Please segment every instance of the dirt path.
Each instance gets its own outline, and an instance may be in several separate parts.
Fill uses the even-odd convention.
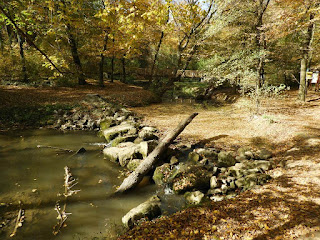
[[[146,117],[146,121],[164,130],[168,129],[191,112],[198,111],[199,115],[188,127],[181,136],[192,141],[207,139],[207,144],[226,148],[235,148],[245,145],[253,147],[267,147],[273,150],[278,167],[269,172],[274,179],[264,186],[245,192],[234,199],[193,209],[188,209],[176,214],[169,218],[162,218],[153,223],[146,223],[139,228],[130,232],[125,236],[143,236],[143,239],[153,239],[159,235],[159,239],[219,239],[214,236],[224,239],[320,239],[320,126],[320,106],[319,95],[310,93],[309,100],[316,100],[302,104],[295,101],[296,92],[291,92],[286,98],[279,100],[264,100],[262,106],[262,116],[257,116],[247,113],[251,103],[244,98],[235,104],[219,109],[196,109],[189,105],[175,105],[165,104],[133,109]],[[158,229],[164,229],[160,234]],[[124,237],[121,239],[131,239]]]

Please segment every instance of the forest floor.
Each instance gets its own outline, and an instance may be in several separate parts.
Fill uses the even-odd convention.
[[[164,132],[172,128],[189,114],[195,111],[200,113],[180,136],[181,141],[197,142],[199,141],[218,148],[234,150],[240,147],[247,146],[253,148],[265,147],[273,151],[276,167],[268,173],[274,178],[267,184],[241,194],[233,199],[220,202],[212,202],[199,207],[186,209],[171,216],[158,219],[153,223],[146,223],[128,233],[120,239],[137,239],[142,235],[142,239],[268,239],[320,239],[320,126],[320,93],[309,92],[307,103],[300,103],[296,101],[297,91],[291,91],[280,98],[263,100],[258,115],[254,113],[253,103],[248,98],[240,98],[233,104],[218,108],[210,107],[206,109],[186,104],[158,104],[145,107],[134,108],[135,111],[145,116],[145,121],[156,126]]]
[[[253,148],[266,147],[273,151],[277,167],[268,173],[274,178],[266,185],[243,193],[235,198],[221,202],[214,202],[193,208],[188,208],[169,217],[162,217],[152,222],[146,222],[124,235],[120,239],[300,239],[320,239],[320,126],[320,95],[310,91],[307,103],[300,103],[296,101],[296,91],[291,91],[280,98],[263,100],[258,115],[254,113],[253,103],[248,98],[239,98],[235,103],[217,107],[205,105],[188,103],[166,103],[143,106],[151,102],[153,98],[151,93],[138,87],[124,85],[117,82],[107,84],[103,89],[93,86],[88,86],[73,88],[38,88],[11,86],[0,86],[0,110],[17,106],[23,107],[52,104],[71,104],[79,102],[86,94],[96,93],[113,101],[132,106],[132,110],[142,115],[148,124],[156,126],[164,134],[192,112],[199,112],[199,114],[181,135],[177,141],[189,143],[201,142],[214,147],[233,150],[245,146]]]

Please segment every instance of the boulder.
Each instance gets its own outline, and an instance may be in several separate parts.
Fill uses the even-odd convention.
[[[149,140],[151,141],[143,141],[139,143],[140,148],[140,152],[144,158],[145,157],[148,156],[156,147],[158,145],[158,141],[154,140]]]
[[[141,158],[140,147],[141,146],[130,142],[124,142],[126,143],[121,143],[116,147],[112,147],[106,148],[103,150],[104,158],[112,162],[118,162],[123,168],[127,165],[130,160],[134,159]]]
[[[220,184],[219,183],[216,176],[212,176],[210,179],[210,188],[213,189],[218,188]]]
[[[198,148],[194,150],[197,154],[199,154],[202,158],[206,158],[212,161],[214,161],[218,159],[218,152],[217,154],[216,149],[212,148]]]
[[[140,144],[136,144],[132,142],[126,142],[120,143],[116,146],[118,147],[112,147],[106,148],[103,150],[104,158],[112,162],[117,162],[123,167],[124,167],[128,164],[130,160],[135,159],[142,159],[145,157],[155,148],[156,144],[152,141],[147,141],[149,142],[141,142]]]
[[[194,163],[198,163],[200,160],[200,155],[198,153],[194,152],[190,152],[188,155],[188,161],[190,161]]]
[[[154,172],[153,177],[154,182],[158,185],[163,185],[168,182],[169,176],[171,172],[171,168],[170,164],[166,163],[156,168]]]
[[[184,195],[185,198],[187,203],[189,204],[196,205],[200,204],[204,197],[204,194],[202,192],[198,191],[193,191],[195,192],[186,192]]]
[[[184,171],[177,174],[173,180],[173,185],[172,187],[175,193],[183,193],[187,191],[189,191],[193,189],[206,190],[210,188],[210,181],[211,175],[204,167],[200,166],[188,166]]]
[[[161,207],[161,201],[159,197],[157,196],[153,196],[145,202],[130,210],[122,219],[122,223],[128,228],[132,228],[139,220],[143,218],[148,218],[146,219],[151,220],[156,217],[157,217],[161,214],[161,210],[160,205]]]
[[[109,128],[115,124],[115,121],[113,117],[108,117],[104,118],[101,122],[100,120],[100,130],[103,131]]]
[[[158,138],[159,137],[154,134],[157,132],[157,129],[152,127],[143,127],[140,131],[138,135],[140,136],[138,137],[146,141],[151,140],[157,140]]]
[[[117,136],[122,135],[127,133],[130,134],[135,134],[136,130],[137,131],[135,127],[131,124],[121,124],[107,129],[102,132],[105,139],[109,142],[117,137]]]
[[[264,160],[270,159],[272,156],[272,152],[268,150],[263,148],[263,149],[258,150],[255,155],[256,160],[257,159]]]
[[[223,151],[218,154],[218,161],[217,163],[218,167],[228,167],[232,166],[236,164],[236,159],[233,157],[232,152],[227,152]]]
[[[120,136],[116,137],[113,141],[112,139],[111,145],[114,147],[115,147],[121,143],[126,142],[135,142],[133,141],[137,138],[137,134],[133,134],[135,135],[128,135]]]

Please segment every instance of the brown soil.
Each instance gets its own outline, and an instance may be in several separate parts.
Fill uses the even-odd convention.
[[[89,81],[90,84],[83,86],[79,86],[71,88],[63,87],[58,87],[54,88],[50,87],[37,87],[9,86],[0,86],[0,108],[3,108],[17,106],[29,106],[47,104],[70,104],[76,103],[82,100],[86,94],[96,93],[102,96],[113,102],[131,106],[140,106],[154,102],[154,97],[152,93],[140,87],[123,84],[123,83],[116,81],[114,83],[106,82],[104,88],[95,85],[93,81]]]
[[[210,146],[233,149],[243,146],[250,146],[254,148],[267,147],[275,153],[274,161],[279,165],[269,173],[274,179],[264,186],[241,194],[234,199],[217,203],[213,202],[207,205],[195,208],[189,208],[170,217],[164,217],[153,222],[145,223],[129,232],[120,239],[219,239],[248,239],[320,239],[320,137],[319,121],[320,117],[320,99],[318,94],[309,94],[309,102],[299,103],[295,101],[297,92],[293,91],[281,99],[269,99],[262,101],[260,115],[253,114],[253,105],[247,98],[240,98],[236,103],[218,108],[210,107],[205,108],[198,105],[186,104],[172,104],[168,103],[132,108],[136,112],[144,116],[147,123],[156,126],[165,133],[176,126],[178,122],[194,111],[200,113],[180,136],[180,141],[187,142],[203,142]],[[0,87],[0,108],[4,107],[59,103],[76,103],[89,93],[97,93],[111,100],[124,103],[130,106],[143,105],[153,98],[151,93],[140,88],[117,83],[107,83],[104,89],[92,85],[74,88],[44,88]]]

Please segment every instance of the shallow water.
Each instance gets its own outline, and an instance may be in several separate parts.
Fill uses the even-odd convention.
[[[61,239],[65,240],[74,239],[114,239],[121,226],[121,218],[132,208],[146,200],[154,194],[161,194],[162,190],[157,189],[154,185],[147,186],[125,195],[114,197],[108,197],[121,182],[118,176],[121,169],[118,165],[104,160],[99,143],[104,141],[94,133],[80,132],[64,133],[46,130],[29,131],[0,134],[0,202],[10,204],[8,208],[2,207],[0,213],[5,215],[10,209],[16,215],[19,209],[19,201],[23,202],[22,207],[25,211],[25,222],[12,239]],[[69,167],[74,177],[78,179],[78,184],[72,189],[81,189],[79,193],[68,198],[67,212],[72,213],[67,220],[67,225],[56,237],[52,233],[53,227],[57,222],[57,213],[54,209],[57,200],[63,199],[56,194],[63,193],[64,169],[65,165]],[[171,195],[162,196],[163,203],[163,210],[170,213],[175,211],[183,204],[181,199]],[[14,227],[14,218],[11,223],[0,232],[0,239],[8,239]],[[83,154],[77,154],[51,148],[37,147],[39,145],[56,147],[76,151],[82,147],[88,151]]]

